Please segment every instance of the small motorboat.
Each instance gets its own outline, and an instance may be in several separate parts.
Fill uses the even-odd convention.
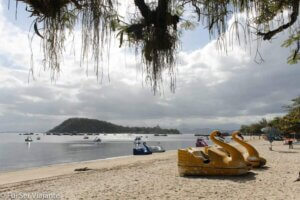
[[[196,142],[196,147],[203,147],[208,146],[208,145],[203,138],[198,138]]]
[[[97,143],[100,143],[102,140],[98,137],[96,137],[93,141]]]
[[[134,148],[133,149],[133,155],[147,155],[152,154],[152,152],[146,144],[146,142],[143,142],[143,146],[142,147],[139,145]]]
[[[32,142],[33,141],[31,137],[29,135],[25,140],[25,142]]]
[[[86,133],[83,138],[84,139],[89,139],[89,138]]]

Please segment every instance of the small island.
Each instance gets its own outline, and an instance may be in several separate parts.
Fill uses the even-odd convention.
[[[97,120],[98,119],[78,118],[69,118],[63,122],[59,125],[48,131],[47,133],[52,134],[73,134],[73,135],[85,133],[87,134],[102,133],[126,133],[149,134],[181,134],[179,130],[175,129],[165,129],[158,127],[160,126],[150,127],[130,127],[118,125],[109,122]]]

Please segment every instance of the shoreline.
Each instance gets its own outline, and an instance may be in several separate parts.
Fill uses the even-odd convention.
[[[121,158],[65,164],[7,173],[0,173],[0,195],[1,199],[11,199],[13,195],[31,195],[35,194],[40,195],[57,195],[58,199],[139,199],[201,199],[216,200],[222,199],[238,200],[242,199],[249,200],[258,200],[262,199],[271,200],[284,199],[295,200],[299,199],[300,193],[300,181],[295,182],[299,175],[300,157],[300,146],[294,146],[294,149],[288,149],[288,145],[283,145],[282,142],[273,142],[273,151],[269,151],[269,142],[262,140],[250,140],[249,142],[257,149],[261,157],[267,158],[267,164],[265,168],[251,170],[248,174],[239,176],[210,176],[188,177],[180,177],[178,173],[177,162],[177,151],[168,151],[164,153],[144,156],[130,156]],[[93,170],[81,172],[74,172],[74,169],[87,167]]]
[[[165,157],[166,155],[175,154],[178,150],[169,150],[163,153],[156,153],[151,155],[143,156],[135,156],[131,155],[114,157],[92,160],[75,162],[55,164],[29,168],[17,170],[8,171],[0,172],[0,186],[3,185],[21,182],[41,179],[53,177],[66,175],[74,173],[74,169],[86,167],[93,169],[91,170],[96,170],[101,169],[107,167],[111,167],[115,164],[120,166],[137,162],[141,161],[145,161],[162,157]]]
[[[104,160],[111,160],[120,158],[124,158],[134,156],[132,155],[126,155],[122,156],[119,156],[104,158],[89,160],[84,161],[80,161],[66,162],[50,164],[46,165],[36,166],[24,168],[20,168],[4,170],[2,172],[0,169],[0,177],[1,179],[1,174],[13,172],[23,171],[35,169],[47,167],[58,166],[62,166],[70,164],[76,164],[83,163],[94,162]]]

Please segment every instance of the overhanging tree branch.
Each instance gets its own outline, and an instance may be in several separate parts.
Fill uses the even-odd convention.
[[[289,22],[283,25],[272,31],[269,31],[265,33],[263,32],[258,32],[257,34],[261,36],[263,36],[263,40],[269,40],[275,35],[292,26],[297,20],[299,13],[299,8],[300,0],[293,0],[292,11],[291,17]]]

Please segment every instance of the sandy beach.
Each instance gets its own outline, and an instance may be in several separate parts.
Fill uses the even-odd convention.
[[[146,156],[131,156],[113,159],[58,165],[24,170],[12,172],[0,173],[0,199],[33,199],[38,197],[41,199],[112,199],[252,199],[300,199],[300,182],[294,182],[298,177],[300,169],[300,147],[299,145],[290,150],[280,142],[273,142],[273,151],[268,150],[269,145],[267,141],[257,140],[250,142],[255,146],[262,156],[267,159],[267,166],[262,169],[254,169],[246,175],[237,177],[179,177],[177,170],[177,151],[169,151],[165,153]],[[82,172],[74,172],[75,168],[87,167],[93,170]]]

